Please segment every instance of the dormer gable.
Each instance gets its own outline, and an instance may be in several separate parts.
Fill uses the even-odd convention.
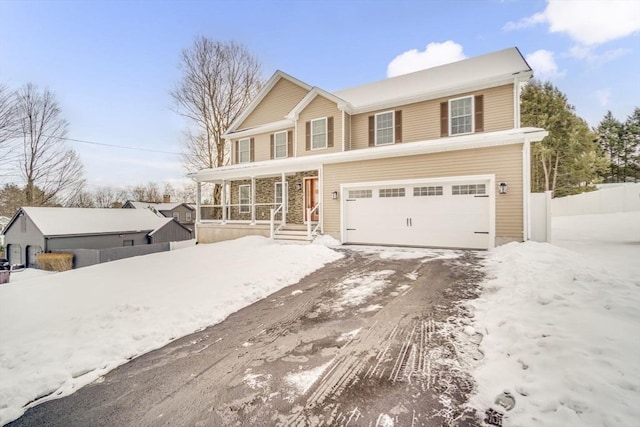
[[[286,115],[312,90],[311,86],[279,70],[274,73],[253,101],[231,125],[226,133],[228,134],[270,123],[284,120]]]

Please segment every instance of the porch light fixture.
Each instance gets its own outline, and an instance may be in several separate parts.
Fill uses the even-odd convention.
[[[505,182],[500,182],[499,185],[499,194],[507,194],[507,183]]]
[[[333,191],[332,194],[332,198],[333,200],[337,200],[338,198],[338,193],[337,191]]]
[[[298,191],[302,190],[302,183],[297,183],[297,189]]]

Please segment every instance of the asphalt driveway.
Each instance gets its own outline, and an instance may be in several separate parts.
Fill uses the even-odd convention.
[[[156,426],[290,425],[417,426],[481,425],[478,417],[462,406],[473,386],[464,361],[481,358],[476,347],[480,337],[470,335],[467,346],[452,338],[461,335],[470,315],[463,303],[477,294],[476,286],[482,275],[476,253],[467,251],[439,251],[381,250],[373,248],[342,249],[346,257],[319,270],[300,281],[234,314],[219,324],[175,341],[160,349],[137,358],[68,397],[47,402],[29,410],[11,426]]]

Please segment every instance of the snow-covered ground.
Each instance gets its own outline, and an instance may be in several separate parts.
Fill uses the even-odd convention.
[[[48,396],[40,401],[69,394],[136,356],[162,346],[174,339],[221,321],[230,314],[300,279],[328,262],[339,259],[342,255],[322,245],[292,245],[280,244],[261,237],[248,237],[239,240],[193,247],[101,264],[63,273],[48,274],[30,270],[12,274],[11,283],[0,287],[0,426],[19,417],[28,403],[43,396]]]
[[[499,247],[487,254],[486,264],[489,278],[483,285],[484,293],[475,302],[475,330],[485,335],[480,348],[485,356],[474,374],[478,384],[478,393],[470,403],[483,413],[489,407],[496,407],[495,398],[506,391],[515,399],[515,407],[506,413],[503,426],[631,426],[640,424],[640,212],[553,218],[553,245],[530,242],[522,244],[514,243]]]

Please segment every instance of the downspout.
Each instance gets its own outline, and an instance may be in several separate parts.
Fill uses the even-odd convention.
[[[345,111],[343,110],[341,111],[342,115],[341,131],[342,135],[342,150],[344,153],[345,149]]]
[[[196,187],[196,224],[194,228],[194,237],[196,241],[197,243],[198,241],[198,229],[200,225],[201,219],[201,183],[200,181],[196,181],[197,186]]]

